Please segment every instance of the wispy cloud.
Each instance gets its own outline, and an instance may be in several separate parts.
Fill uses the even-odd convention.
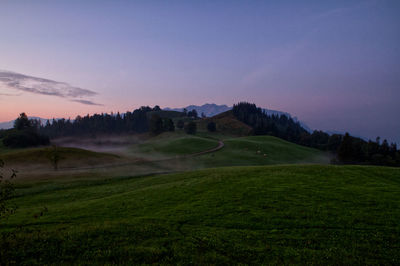
[[[99,104],[91,101],[89,100],[82,100],[76,99],[78,100],[71,100],[72,102],[83,103],[81,104],[92,105],[103,106],[103,104]]]
[[[97,93],[89,90],[76,87],[64,82],[60,82],[52,80],[36,77],[25,75],[18,73],[8,71],[4,71],[0,70],[0,89],[16,90],[22,92],[28,92],[36,94],[60,97],[65,98],[78,103],[90,105],[100,105],[98,104],[86,99],[80,99],[86,97],[91,97],[97,95]],[[12,96],[7,93],[1,93],[0,95],[7,96]]]
[[[22,93],[16,94],[4,93],[0,93],[0,96],[20,96],[21,94]]]

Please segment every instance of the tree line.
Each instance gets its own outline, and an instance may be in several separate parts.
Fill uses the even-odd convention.
[[[83,116],[77,116],[75,120],[63,119],[48,121],[42,126],[38,120],[29,120],[24,112],[15,121],[13,129],[5,130],[0,130],[0,138],[5,146],[12,147],[25,147],[49,144],[49,138],[69,136],[80,136],[84,135],[93,136],[97,134],[140,133],[149,132],[156,135],[166,131],[173,131],[177,128],[183,130],[189,134],[195,134],[198,129],[194,121],[198,116],[195,110],[189,112],[185,110],[179,115],[176,125],[172,119],[157,106],[153,107],[143,106],[131,112],[112,114],[103,113]],[[332,162],[337,163],[349,163],[400,166],[400,153],[395,143],[390,143],[386,140],[380,141],[380,139],[366,141],[348,134],[329,134],[325,132],[316,130],[311,133],[302,127],[300,123],[285,115],[269,115],[253,103],[241,102],[233,106],[232,113],[237,119],[250,126],[254,135],[272,135],[294,143],[334,153],[336,157]],[[216,131],[216,123],[209,123],[206,128],[211,132]]]
[[[185,124],[183,120],[179,119],[176,126],[170,117],[164,117],[163,112],[159,106],[156,106],[152,108],[148,106],[143,106],[137,109],[136,109],[131,112],[129,111],[123,114],[118,113],[114,114],[113,113],[109,114],[105,113],[100,114],[88,115],[82,117],[78,115],[74,120],[68,119],[53,119],[51,122],[47,121],[45,125],[39,125],[38,129],[40,133],[52,138],[68,136],[80,136],[84,135],[93,136],[97,134],[113,134],[128,133],[137,134],[149,132],[155,135],[168,131],[174,131],[176,127],[181,129],[185,129],[187,133],[193,134],[196,130],[190,122]],[[198,117],[197,112],[194,110],[189,112],[185,111],[179,114],[182,118],[195,119]]]
[[[76,136],[102,134],[125,133],[143,133],[149,131],[149,124],[148,117],[151,112],[161,110],[157,105],[153,108],[147,106],[143,106],[131,112],[129,111],[122,115],[119,112],[115,114],[108,114],[106,113],[82,116],[77,116],[74,120],[68,119],[53,119],[52,122],[47,121],[46,124],[39,127],[40,132],[52,138],[67,136]]]
[[[386,139],[381,143],[379,138],[374,141],[366,141],[360,138],[350,136],[347,132],[345,135],[339,134],[329,134],[325,132],[316,130],[310,133],[300,125],[300,123],[285,115],[268,115],[262,109],[251,103],[245,102],[241,102],[234,105],[232,111],[235,117],[239,120],[250,126],[253,130],[253,135],[271,135],[302,145],[334,153],[336,157],[333,162],[336,163],[349,163],[400,166],[400,153],[395,143],[389,144]]]
[[[23,148],[32,146],[47,145],[50,143],[49,137],[39,132],[40,122],[36,120],[29,120],[25,113],[21,113],[19,117],[15,120],[13,129],[4,130],[0,130],[0,139],[2,139],[3,145],[7,147],[16,148]]]

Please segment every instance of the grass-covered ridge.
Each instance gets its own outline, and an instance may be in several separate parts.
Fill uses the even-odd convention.
[[[202,156],[201,161],[208,167],[250,165],[285,164],[302,163],[314,163],[325,164],[330,162],[330,157],[328,153],[320,151],[316,149],[306,147],[299,145],[271,136],[249,136],[251,137],[229,138],[224,140],[225,145],[223,149],[215,153]]]
[[[49,164],[51,163],[51,159],[55,152],[59,158],[59,163],[61,167],[66,166],[73,167],[73,166],[77,167],[83,164],[96,164],[109,163],[119,159],[119,156],[113,154],[96,152],[83,149],[66,147],[57,147],[56,150],[52,147],[41,147],[39,148],[18,149],[12,150],[8,150],[1,154],[0,153],[0,158],[8,165],[19,165],[23,166],[28,165],[38,165]]]
[[[253,131],[251,127],[240,121],[233,115],[232,111],[229,111],[222,113],[212,117],[200,120],[197,123],[199,128],[203,130],[207,130],[207,124],[210,122],[215,122],[217,127],[217,131],[224,134],[231,135],[242,136],[246,136],[250,135],[252,131]]]
[[[224,144],[223,148],[215,152],[200,156],[195,159],[200,168],[209,167],[232,166],[258,165],[281,164],[306,163],[314,163],[325,164],[330,162],[330,155],[325,152],[295,144],[272,136],[263,136],[231,137],[222,135],[218,132],[214,133],[201,133],[197,136],[178,133],[164,133],[145,142],[131,147],[130,153],[139,157],[152,158],[159,158],[156,156],[162,156],[165,158],[177,155],[187,155],[196,153],[214,148],[218,146],[218,139],[222,139]]]
[[[120,263],[124,264],[139,263],[205,264],[264,263],[280,264],[288,263],[329,264],[399,264],[400,204],[400,170],[395,168],[346,166],[292,165],[288,166],[237,167],[213,169],[157,176],[108,179],[92,181],[53,182],[22,184],[17,191],[18,196],[13,202],[19,206],[18,212],[2,225],[0,230],[18,230],[16,240],[10,241],[8,249],[2,249],[3,255],[16,261],[35,263]]]
[[[166,156],[177,155],[188,155],[200,152],[211,149],[218,146],[218,141],[214,139],[199,137],[194,135],[190,135],[181,133],[170,133],[168,132],[152,138],[147,141],[136,146],[132,148],[132,153],[138,153],[139,155],[146,156],[159,155],[161,154]]]

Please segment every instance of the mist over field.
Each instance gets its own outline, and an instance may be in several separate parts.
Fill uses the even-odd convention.
[[[400,265],[400,121],[398,117],[400,110],[400,2],[396,0],[278,1],[88,1],[2,0],[0,11],[0,265]]]

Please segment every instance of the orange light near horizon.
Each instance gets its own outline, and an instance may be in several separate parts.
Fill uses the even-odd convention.
[[[24,112],[29,116],[35,116],[49,119],[62,117],[67,118],[69,117],[74,118],[78,115],[89,114],[97,112],[102,112],[105,107],[104,106],[86,105],[80,103],[72,102],[63,98],[40,95],[28,94],[30,95],[14,96],[4,96],[0,98],[0,121],[8,121],[16,119],[20,113]]]

